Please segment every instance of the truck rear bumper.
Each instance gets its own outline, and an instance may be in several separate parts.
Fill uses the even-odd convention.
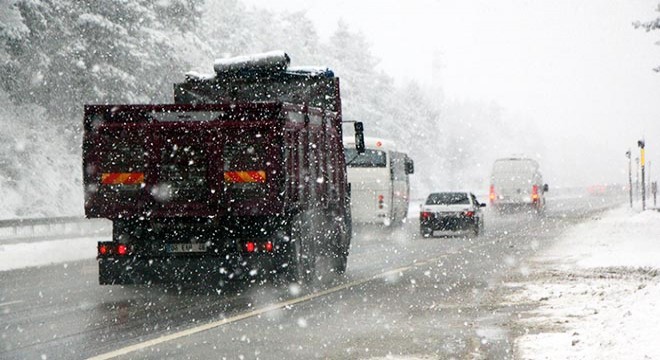
[[[272,272],[276,267],[276,257],[271,254],[257,254],[253,256],[224,258],[224,257],[209,256],[197,257],[190,256],[180,257],[161,257],[147,258],[130,256],[115,258],[98,258],[99,272],[99,285],[118,285],[164,283],[178,283],[194,285],[207,285],[211,286],[237,278],[242,278],[246,276],[262,276]]]

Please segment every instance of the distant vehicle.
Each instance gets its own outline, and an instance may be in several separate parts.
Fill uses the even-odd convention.
[[[344,157],[339,80],[329,69],[311,71],[288,69],[289,57],[283,52],[215,61],[215,74],[207,76],[188,74],[187,81],[175,85],[175,103],[154,105],[85,105],[84,110],[83,164],[85,190],[85,215],[90,218],[107,218],[113,221],[112,241],[98,242],[99,284],[123,284],[146,283],[171,275],[178,281],[197,280],[198,276],[228,274],[278,273],[293,281],[310,282],[321,271],[316,265],[321,256],[330,258],[337,273],[345,272],[351,237],[350,202]],[[356,123],[356,137],[362,142],[361,123]]]
[[[497,159],[493,166],[490,185],[489,198],[493,208],[501,212],[509,210],[532,210],[539,213],[544,210],[546,201],[545,194],[548,190],[548,185],[544,184],[538,163],[534,159],[519,157]]]
[[[437,193],[431,193],[427,198],[420,211],[420,231],[422,236],[429,237],[440,231],[471,231],[476,237],[483,231],[484,227],[483,215],[481,208],[487,205],[479,203],[475,195],[469,192],[439,192]]]
[[[414,173],[414,163],[406,154],[398,150],[393,141],[382,139],[365,137],[365,152],[358,155],[354,138],[345,137],[344,142],[348,181],[351,186],[351,207],[352,219],[354,223],[375,223],[387,226],[402,221],[407,216],[410,190],[409,175]]]

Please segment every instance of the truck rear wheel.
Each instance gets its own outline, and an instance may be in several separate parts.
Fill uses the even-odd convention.
[[[339,221],[338,220],[335,229],[335,238],[336,250],[333,255],[334,255],[334,269],[337,274],[341,275],[345,273],[347,268],[348,256],[350,245],[351,235],[345,225],[345,221],[343,219]]]
[[[296,282],[302,285],[310,282],[316,274],[316,261],[313,246],[313,239],[310,235],[309,224],[302,215],[295,215],[289,226],[289,239],[284,254],[287,265],[284,271],[286,280],[290,282]]]

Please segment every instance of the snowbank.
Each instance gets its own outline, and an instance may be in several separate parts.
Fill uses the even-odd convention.
[[[97,241],[103,241],[108,239],[108,236],[90,237],[47,241],[28,243],[24,243],[5,245],[0,245],[0,271],[4,271],[23,268],[48,265],[95,258],[97,250]]]
[[[656,341],[660,315],[660,240],[660,213],[655,211],[635,212],[625,207],[607,212],[603,216],[578,226],[571,230],[556,244],[533,260],[530,267],[536,270],[530,274],[526,282],[510,284],[517,291],[508,299],[513,303],[533,308],[521,313],[518,324],[525,333],[515,341],[518,357],[525,359],[631,359],[660,358],[660,343]]]

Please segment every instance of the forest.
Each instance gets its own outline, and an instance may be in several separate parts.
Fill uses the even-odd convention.
[[[248,6],[237,0],[102,1],[98,0],[4,0],[0,14],[0,191],[3,195],[0,218],[81,215],[83,199],[81,158],[82,110],[84,104],[137,103],[166,103],[172,101],[172,83],[182,80],[187,71],[212,72],[213,59],[282,49],[292,57],[292,65],[318,65],[330,67],[340,77],[344,119],[364,121],[367,135],[391,138],[415,160],[417,175],[412,178],[412,194],[417,197],[431,190],[473,187],[486,190],[492,159],[525,150],[535,137],[533,127],[495,104],[463,99],[450,99],[443,94],[442,85],[398,80],[378,68],[379,60],[371,51],[368,37],[341,21],[330,38],[322,38],[304,12],[274,12]]]

